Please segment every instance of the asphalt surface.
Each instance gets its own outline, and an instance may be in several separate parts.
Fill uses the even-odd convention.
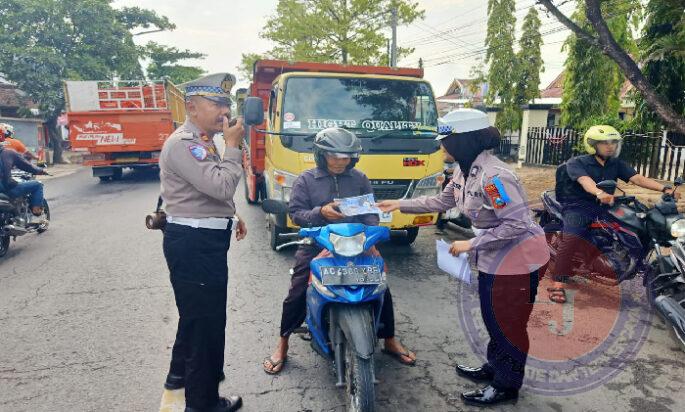
[[[155,207],[160,183],[154,174],[126,174],[121,182],[100,183],[85,169],[71,175],[46,181],[46,194],[52,210],[52,225],[47,233],[19,238],[0,262],[0,411],[158,411],[175,331],[177,314],[161,248],[161,233],[144,229],[144,216]],[[315,353],[306,342],[294,336],[288,362],[282,374],[273,378],[262,371],[261,363],[276,343],[281,305],[288,288],[293,250],[277,253],[269,250],[264,215],[258,207],[246,205],[241,192],[236,195],[239,212],[248,223],[249,237],[231,247],[225,383],[220,386],[222,393],[243,395],[245,411],[345,411],[345,393],[335,388],[332,364]],[[380,352],[376,358],[378,411],[473,411],[459,400],[460,392],[481,386],[455,376],[454,363],[480,364],[486,340],[475,338],[478,354],[469,343],[475,339],[459,319],[458,303],[468,288],[435,268],[435,229],[426,228],[412,247],[382,246],[381,251],[389,265],[389,281],[393,290],[398,337],[419,356],[416,367],[405,367]],[[517,404],[500,410],[533,411],[685,411],[685,355],[663,323],[656,316],[641,320],[633,316],[634,322],[648,327],[634,353],[615,362],[609,349],[602,360],[578,362],[578,368],[612,369],[611,379],[578,392],[561,396],[526,386]],[[619,336],[615,345],[630,345],[630,339]],[[542,288],[537,299],[548,300]],[[466,314],[478,321],[478,311]]]

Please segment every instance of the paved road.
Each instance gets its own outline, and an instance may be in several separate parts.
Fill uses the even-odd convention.
[[[53,223],[48,233],[19,239],[0,263],[0,411],[154,411],[158,409],[177,316],[161,250],[161,234],[144,229],[143,218],[155,204],[159,183],[154,175],[128,174],[123,181],[101,184],[85,170],[46,182],[46,191],[53,210]],[[287,370],[279,377],[264,375],[260,363],[276,341],[281,302],[287,290],[292,251],[276,253],[266,249],[267,241],[263,214],[258,208],[245,206],[241,193],[237,195],[239,209],[249,225],[249,237],[231,247],[226,366],[227,380],[221,391],[244,395],[245,411],[344,411],[345,399],[335,387],[331,364],[316,355],[304,341],[294,337]],[[472,291],[435,269],[434,230],[424,229],[413,247],[382,247],[390,269],[398,333],[406,345],[416,351],[420,360],[415,368],[404,367],[381,354],[377,355],[378,401],[380,411],[448,411],[467,410],[458,399],[458,393],[475,385],[455,376],[453,366],[457,361],[477,364],[481,359],[468,343],[474,339],[482,354],[482,339],[462,328],[459,313],[478,321],[478,313],[457,309],[459,300]],[[609,347],[603,360],[578,360],[578,369],[610,369],[615,376],[601,386],[564,396],[553,396],[528,388],[516,406],[504,410],[531,411],[672,411],[685,410],[685,355],[657,318],[642,319],[632,314],[627,323],[649,326],[637,353],[616,362]],[[631,338],[620,336],[615,345],[631,345]],[[568,388],[576,377],[566,376]]]

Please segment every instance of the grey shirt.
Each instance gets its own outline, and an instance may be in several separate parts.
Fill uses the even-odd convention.
[[[171,216],[193,218],[220,217],[233,217],[235,213],[233,197],[242,175],[242,150],[235,148],[225,148],[222,159],[210,137],[206,135],[188,119],[164,143],[160,158],[161,195],[166,203],[165,211]]]
[[[369,179],[362,173],[353,168],[339,175],[332,175],[328,171],[315,167],[304,172],[296,179],[292,189],[289,205],[289,214],[294,223],[301,227],[313,227],[324,226],[330,223],[362,223],[368,226],[376,226],[379,222],[379,215],[372,214],[349,217],[339,221],[331,222],[327,221],[321,213],[322,206],[331,203],[336,198],[355,197],[373,192]]]

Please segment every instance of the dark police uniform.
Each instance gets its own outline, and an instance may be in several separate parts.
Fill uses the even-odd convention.
[[[223,367],[225,334],[228,273],[227,258],[232,229],[236,224],[233,197],[242,175],[242,152],[236,148],[225,148],[222,158],[210,138],[188,119],[165,142],[160,157],[160,174],[162,198],[166,201],[167,223],[164,233],[163,248],[179,314],[179,320],[167,384],[172,376],[181,381],[178,386],[185,386],[186,407],[201,410],[215,406],[219,402],[218,386]],[[185,85],[186,96],[198,95],[228,104],[230,89],[235,80],[230,74],[219,74],[208,76]]]
[[[555,270],[557,277],[570,276],[572,269],[572,258],[578,248],[583,246],[583,240],[588,241],[589,231],[589,226],[595,219],[604,217],[608,208],[600,204],[594,195],[585,191],[577,179],[583,176],[588,176],[596,183],[606,180],[620,180],[627,182],[638,172],[624,161],[617,158],[609,158],[603,167],[597,160],[594,155],[580,155],[569,160],[558,168],[556,176],[557,180],[555,190],[557,200],[562,204],[563,220],[563,227],[565,235],[560,246],[555,265]]]

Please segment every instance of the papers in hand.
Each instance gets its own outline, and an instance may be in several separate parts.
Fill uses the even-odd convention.
[[[354,216],[368,214],[382,214],[381,210],[375,206],[375,200],[373,194],[370,193],[365,195],[339,199],[335,199],[342,214],[346,216]]]
[[[439,268],[447,273],[452,277],[470,284],[471,282],[471,270],[468,258],[468,253],[462,253],[456,257],[450,254],[450,244],[441,239],[437,240],[436,239],[437,262]]]

